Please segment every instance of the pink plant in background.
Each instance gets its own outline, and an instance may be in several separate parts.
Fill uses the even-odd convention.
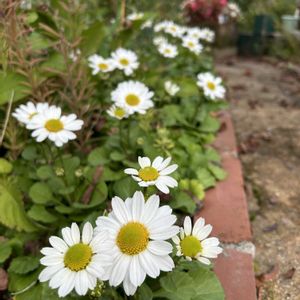
[[[221,13],[223,9],[227,4],[228,0],[188,0],[183,3],[183,7],[189,23],[196,24],[203,23],[215,24],[218,22],[218,18]]]

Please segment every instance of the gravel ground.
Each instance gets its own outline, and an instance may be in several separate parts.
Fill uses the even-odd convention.
[[[232,50],[223,50],[218,52],[216,59],[217,63],[217,72],[224,78],[229,91],[228,96],[235,126],[241,159],[243,167],[254,241],[256,248],[255,268],[257,279],[259,298],[263,300],[300,300],[300,155],[300,66],[298,66],[268,58],[237,58]]]

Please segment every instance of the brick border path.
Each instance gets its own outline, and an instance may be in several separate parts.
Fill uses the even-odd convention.
[[[204,217],[207,223],[213,224],[213,230],[212,235],[217,237],[223,242],[224,252],[216,259],[214,269],[223,286],[226,296],[226,300],[257,300],[256,294],[255,277],[253,266],[253,258],[255,250],[254,246],[251,242],[252,238],[251,229],[249,220],[246,196],[245,197],[242,169],[238,156],[234,130],[231,118],[229,112],[225,111],[220,113],[220,119],[222,124],[221,129],[213,146],[221,153],[223,168],[227,171],[228,175],[226,179],[218,183],[216,187],[208,191],[206,195],[204,207],[195,217]]]

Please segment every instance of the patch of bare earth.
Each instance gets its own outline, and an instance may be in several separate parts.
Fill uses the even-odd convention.
[[[294,65],[265,58],[238,58],[230,50],[222,50],[217,55],[217,72],[224,78],[229,91],[228,96],[238,141],[240,156],[243,166],[254,240],[256,248],[255,269],[256,273],[259,298],[265,300],[300,300],[300,294],[300,66]]]

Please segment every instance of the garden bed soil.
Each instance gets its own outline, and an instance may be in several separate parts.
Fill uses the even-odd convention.
[[[268,300],[300,300],[300,238],[299,234],[300,224],[300,175],[300,128],[299,124],[300,116],[300,66],[268,58],[245,59],[237,57],[232,50],[217,50],[217,71],[224,79],[229,90],[228,98],[237,136],[239,154],[243,167],[247,197],[254,243],[256,247],[255,268],[259,299]]]

